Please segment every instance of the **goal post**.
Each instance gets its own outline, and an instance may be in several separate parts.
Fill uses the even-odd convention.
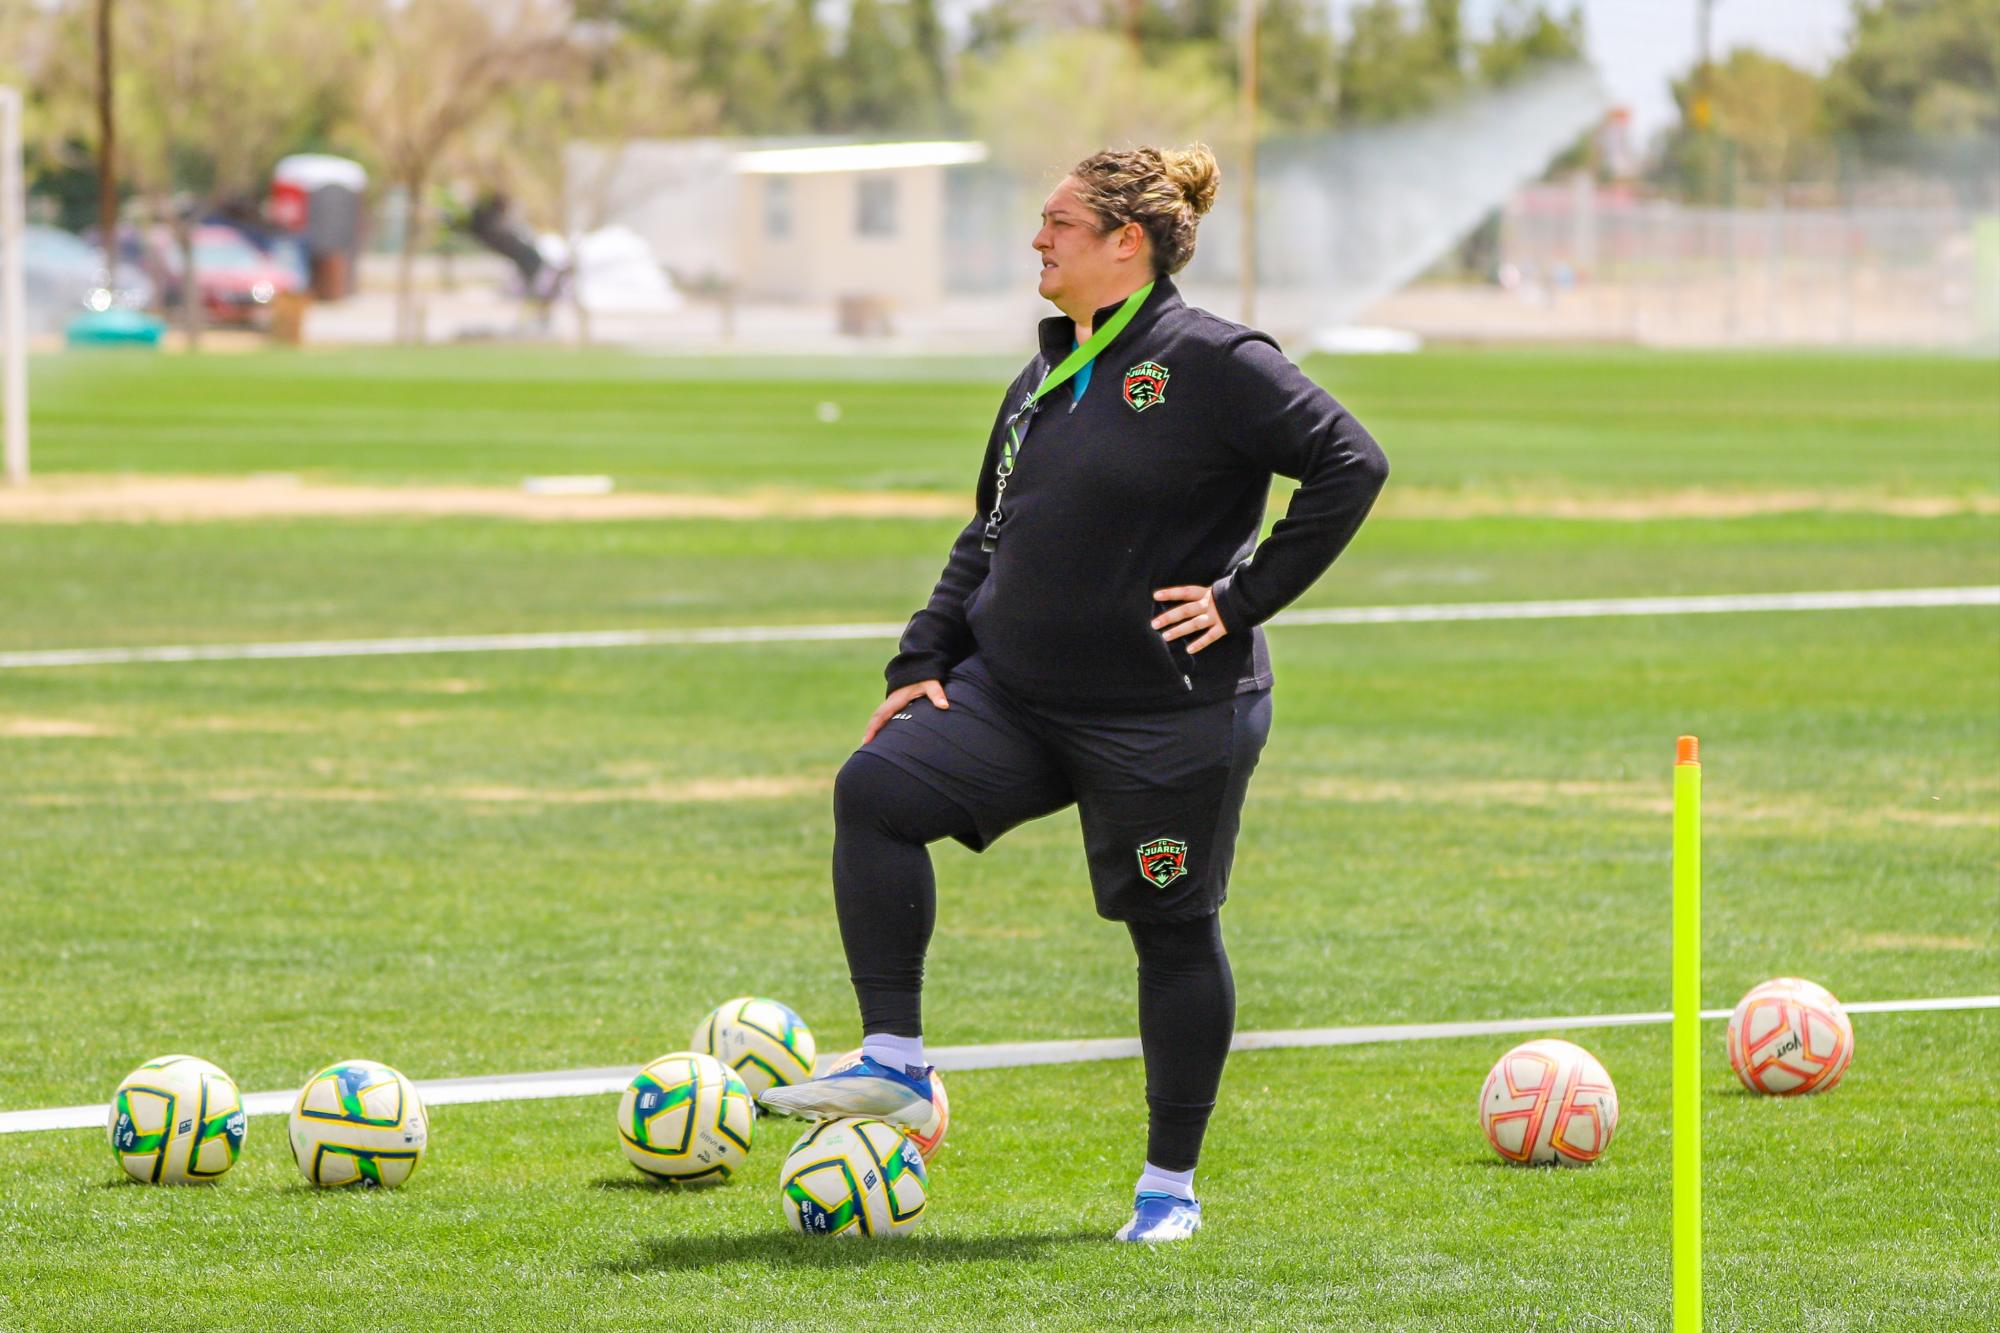
[[[25,217],[22,136],[22,99],[19,89],[0,86],[0,439],[4,444],[4,470],[9,485],[24,485],[28,478],[28,441],[24,267]]]

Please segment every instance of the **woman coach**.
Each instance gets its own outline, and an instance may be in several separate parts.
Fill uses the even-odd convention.
[[[1385,481],[1388,466],[1370,434],[1260,333],[1185,305],[1170,278],[1187,263],[1219,179],[1210,151],[1102,151],[1078,164],[1047,198],[1033,245],[1041,260],[1039,292],[1063,313],[1039,324],[1040,352],[1006,392],[984,455],[974,516],[959,536],[927,605],[913,617],[886,672],[889,692],[836,781],[833,874],[838,920],[865,1027],[864,1060],[842,1073],[765,1094],[773,1109],[808,1115],[864,1114],[914,1124],[927,1113],[930,1088],[919,1023],[923,962],[936,914],[929,843],[948,836],[979,852],[1015,825],[1077,804],[1099,915],[1126,923],[1137,951],[1150,1135],[1133,1214],[1120,1240],[1180,1240],[1200,1225],[1191,1179],[1233,1031],[1235,990],[1219,927],[1242,801],[1269,729],[1272,676],[1261,624],[1309,588],[1348,544]],[[1284,518],[1257,544],[1273,473],[1301,481]]]

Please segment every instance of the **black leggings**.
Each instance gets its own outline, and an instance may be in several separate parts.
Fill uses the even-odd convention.
[[[920,1037],[924,956],[935,924],[935,881],[927,843],[972,830],[972,819],[962,808],[887,760],[859,751],[846,762],[836,779],[833,869],[836,911],[866,1033]],[[1145,1062],[1149,1116],[1148,1162],[1167,1170],[1194,1169],[1233,1032],[1236,995],[1216,913],[1191,920],[1161,923],[1127,922],[1138,958],[1140,1036]]]

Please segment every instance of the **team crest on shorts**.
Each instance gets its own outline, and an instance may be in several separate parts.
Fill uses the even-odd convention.
[[[1165,390],[1170,374],[1167,368],[1157,362],[1145,361],[1129,369],[1124,377],[1123,398],[1137,413],[1164,402]]]
[[[1157,888],[1163,888],[1186,873],[1187,844],[1183,841],[1169,838],[1160,838],[1141,845],[1137,850],[1142,876]]]

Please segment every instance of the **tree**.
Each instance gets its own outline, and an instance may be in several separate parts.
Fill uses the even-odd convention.
[[[1664,147],[1663,162],[1698,197],[1720,198],[1727,194],[1727,183],[1717,178],[1716,146],[1720,145],[1752,179],[1778,183],[1799,176],[1808,159],[1823,150],[1825,133],[1820,80],[1784,61],[1741,47],[1708,71],[1709,126],[1703,131],[1691,111],[1700,86],[1695,72],[1671,85],[1683,119]]]
[[[874,0],[853,0],[849,13],[846,36],[837,62],[840,106],[834,121],[845,131],[933,130],[943,121],[943,105],[937,95],[936,72],[917,43],[914,6]]]
[[[723,128],[744,134],[793,134],[831,130],[838,126],[842,101],[839,72],[813,0],[579,0],[578,13],[614,23],[689,69],[691,91],[713,100]]]
[[[611,28],[589,41],[576,43],[550,76],[520,85],[501,98],[493,114],[476,123],[446,157],[445,169],[467,180],[480,198],[503,198],[545,229],[560,229],[574,257],[582,236],[602,226],[630,202],[617,192],[632,141],[641,136],[712,134],[720,115],[714,97],[690,92],[690,71],[626,30]],[[590,314],[573,282],[579,342],[590,341]]]
[[[1853,40],[1847,53],[1830,69],[1824,84],[1828,124],[1834,132],[1856,137],[1870,155],[1892,159],[1911,155],[1923,140],[2000,137],[2000,5],[1983,0],[1855,0]]]
[[[181,313],[191,345],[198,344],[200,321],[193,229],[200,219],[215,210],[260,198],[274,162],[322,123],[345,64],[337,0],[148,0],[115,8],[113,33],[117,51],[116,106],[118,175],[172,228],[180,255]],[[70,6],[72,21],[86,22],[88,5]]]
[[[402,187],[408,202],[397,271],[397,336],[406,341],[417,336],[413,291],[413,260],[416,247],[430,223],[428,193],[445,152],[507,93],[556,69],[567,55],[568,6],[559,0],[375,0],[362,34],[363,75],[356,107],[356,125],[388,180]]]
[[[1351,30],[1339,56],[1339,118],[1344,121],[1376,122],[1414,115],[1436,104],[1458,81],[1458,74],[1441,65],[1436,35],[1420,21],[1411,23],[1400,0],[1369,0],[1351,13]]]
[[[1333,34],[1316,7],[1303,0],[1264,0],[1260,13],[1258,40],[1258,91],[1260,120],[1278,129],[1312,131],[1333,125],[1339,108],[1340,91],[1338,47]],[[1229,66],[1232,83],[1238,74],[1233,54]]]
[[[924,69],[925,97],[938,116],[944,116],[949,105],[952,73],[949,38],[939,15],[936,0],[908,0],[910,38]]]
[[[31,199],[54,200],[60,226],[82,231],[99,218],[100,175],[96,152],[100,135],[97,70],[93,38],[94,0],[41,5],[0,2],[0,82],[21,87],[24,95],[24,151],[27,187]]]
[[[1479,79],[1488,85],[1501,86],[1526,76],[1545,63],[1581,59],[1584,47],[1581,11],[1573,7],[1566,17],[1558,18],[1536,0],[1511,0],[1495,17],[1492,33],[1474,46],[1473,57]]]
[[[990,61],[975,67],[964,80],[962,99],[974,132],[990,144],[996,158],[1029,179],[1038,179],[1101,148],[1124,143],[1179,143],[1197,139],[1227,139],[1233,127],[1234,101],[1230,87],[1198,52],[1181,51],[1157,65],[1147,65],[1128,40],[1102,31],[1068,31],[1009,48]]]

